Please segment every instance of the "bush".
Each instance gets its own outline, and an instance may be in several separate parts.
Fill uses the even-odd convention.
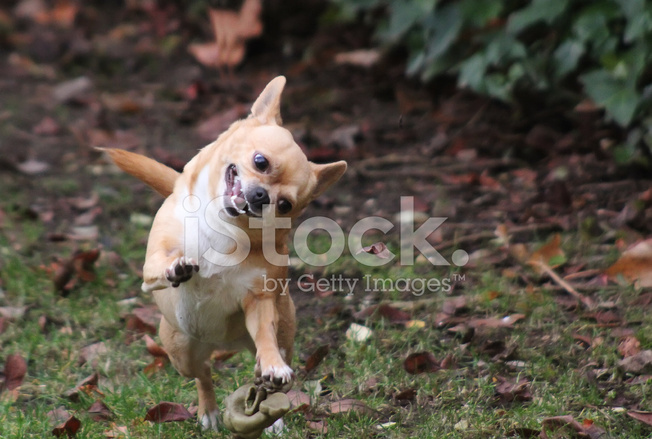
[[[376,36],[381,45],[402,45],[408,49],[407,74],[428,81],[441,74],[456,74],[459,85],[507,102],[517,99],[521,90],[533,90],[557,96],[569,96],[576,102],[587,96],[606,110],[606,117],[629,131],[627,146],[620,151],[633,153],[633,145],[643,142],[652,152],[652,130],[650,70],[649,63],[652,53],[652,0],[472,0],[331,0],[337,7],[341,18],[372,17],[383,11],[383,18],[376,22]]]

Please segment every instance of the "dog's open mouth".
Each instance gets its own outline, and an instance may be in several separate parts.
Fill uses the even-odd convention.
[[[260,215],[252,211],[243,191],[242,183],[237,171],[236,165],[232,164],[227,168],[225,179],[226,185],[225,197],[229,200],[231,205],[227,202],[225,209],[230,216],[236,217],[241,214],[245,214],[249,216],[260,216]]]

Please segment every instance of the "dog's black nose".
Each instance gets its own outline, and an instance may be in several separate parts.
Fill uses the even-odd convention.
[[[264,188],[260,187],[255,187],[249,191],[246,198],[249,204],[257,210],[261,211],[263,206],[270,203],[270,199],[268,193]]]

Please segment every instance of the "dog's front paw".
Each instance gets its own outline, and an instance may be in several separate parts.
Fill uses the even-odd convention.
[[[281,392],[285,393],[291,389],[295,375],[291,368],[285,364],[279,365],[271,365],[265,366],[261,365],[257,365],[256,369],[256,373],[255,385],[261,385],[270,392]]]
[[[172,264],[165,271],[165,276],[173,287],[177,287],[182,283],[190,280],[194,272],[199,272],[199,264],[191,258],[187,258],[182,256],[174,260]]]

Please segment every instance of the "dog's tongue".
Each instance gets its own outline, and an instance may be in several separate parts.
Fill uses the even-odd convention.
[[[243,211],[247,203],[244,197],[236,195],[235,195],[231,198],[234,205],[238,210]]]
[[[240,180],[236,180],[233,186],[231,199],[236,209],[240,211],[240,213],[244,213],[244,208],[246,207],[247,203],[242,193],[241,188],[241,184]]]

